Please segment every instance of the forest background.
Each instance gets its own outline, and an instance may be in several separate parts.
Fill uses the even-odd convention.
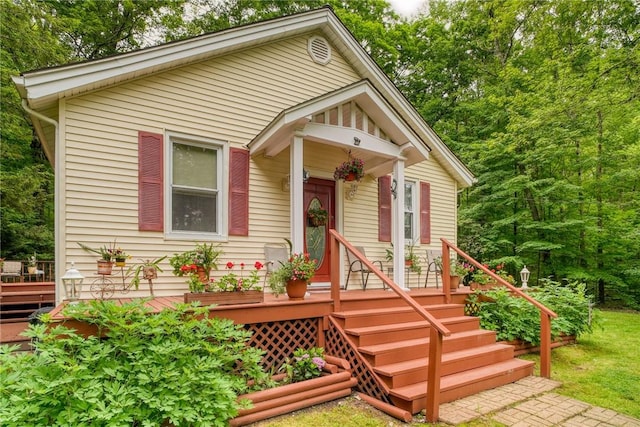
[[[54,243],[53,171],[34,133],[11,77],[20,72],[99,58],[329,4],[361,44],[442,139],[476,176],[479,182],[459,195],[459,246],[481,261],[504,262],[514,276],[525,263],[532,272],[531,284],[542,278],[585,282],[597,301],[640,308],[640,5],[633,0],[469,0],[425,2],[419,13],[400,18],[384,0],[243,1],[239,0],[0,0],[1,154],[0,173],[1,257],[24,260],[35,252],[39,259],[53,259]]]

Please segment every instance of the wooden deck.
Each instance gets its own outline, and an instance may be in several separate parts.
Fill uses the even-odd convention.
[[[264,302],[252,304],[221,305],[210,308],[210,312],[217,317],[226,317],[237,323],[251,323],[289,320],[301,318],[321,317],[330,315],[333,311],[333,303],[329,290],[311,290],[303,300],[289,300],[286,295],[275,296],[269,293],[265,293]],[[344,310],[366,309],[372,306],[378,306],[381,301],[397,302],[399,298],[391,291],[379,289],[355,290],[341,291],[340,296]],[[441,303],[444,296],[441,288],[416,288],[410,290],[410,295],[426,305],[430,303]],[[151,299],[147,302],[147,306],[151,308],[151,312],[158,312],[183,302],[183,295],[178,296],[158,296]],[[467,287],[460,287],[457,292],[452,293],[452,302],[462,304],[472,291]],[[61,312],[68,303],[64,302],[53,309],[51,315],[54,321],[62,321],[66,320]],[[107,300],[122,304],[132,301],[134,298],[112,298]]]

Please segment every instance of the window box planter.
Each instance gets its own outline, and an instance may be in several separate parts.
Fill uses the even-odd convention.
[[[308,380],[284,385],[239,396],[239,399],[248,399],[252,401],[253,407],[249,409],[240,410],[238,416],[229,421],[229,425],[234,427],[247,425],[258,421],[288,413],[304,408],[351,395],[352,390],[357,384],[357,379],[352,377],[348,363],[342,359],[324,356],[328,363],[325,367],[323,376]]]
[[[199,300],[200,305],[207,306],[212,304],[223,305],[260,303],[264,301],[264,293],[260,290],[249,290],[247,291],[215,292],[187,293],[184,294],[184,303],[191,303]]]

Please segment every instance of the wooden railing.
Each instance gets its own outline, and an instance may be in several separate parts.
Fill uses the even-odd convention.
[[[341,235],[336,230],[330,229],[331,265],[336,266],[331,272],[331,294],[335,311],[339,311],[341,307],[340,292],[340,268],[336,267],[340,265],[340,243],[359,260],[387,286],[392,290],[417,313],[430,324],[430,335],[427,373],[426,410],[426,417],[429,422],[436,422],[439,416],[440,382],[442,358],[442,348],[444,336],[450,336],[451,332],[437,319],[428,312],[402,289],[373,264]]]
[[[514,286],[496,274],[442,237],[442,268],[443,286],[447,296],[449,290],[450,274],[443,274],[450,271],[450,250],[454,251],[468,262],[488,275],[499,284],[508,288],[514,294],[525,299],[539,310],[541,326],[540,333],[540,376],[550,379],[551,371],[551,318],[558,318],[557,314],[518,288]]]

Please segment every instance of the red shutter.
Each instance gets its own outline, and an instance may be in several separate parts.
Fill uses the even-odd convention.
[[[429,244],[431,240],[431,229],[430,206],[430,183],[422,182],[420,184],[420,242],[422,243]]]
[[[392,210],[391,187],[391,176],[383,176],[378,179],[378,204],[379,226],[379,241],[387,242],[391,242],[392,226]]]
[[[138,159],[139,163],[138,178],[139,189],[138,193],[138,209],[139,215],[138,219],[140,231],[163,231],[164,208],[163,201],[163,135],[147,132],[140,131],[138,134]]]
[[[237,148],[230,148],[229,187],[229,231],[229,235],[248,236],[249,232],[249,151]]]

